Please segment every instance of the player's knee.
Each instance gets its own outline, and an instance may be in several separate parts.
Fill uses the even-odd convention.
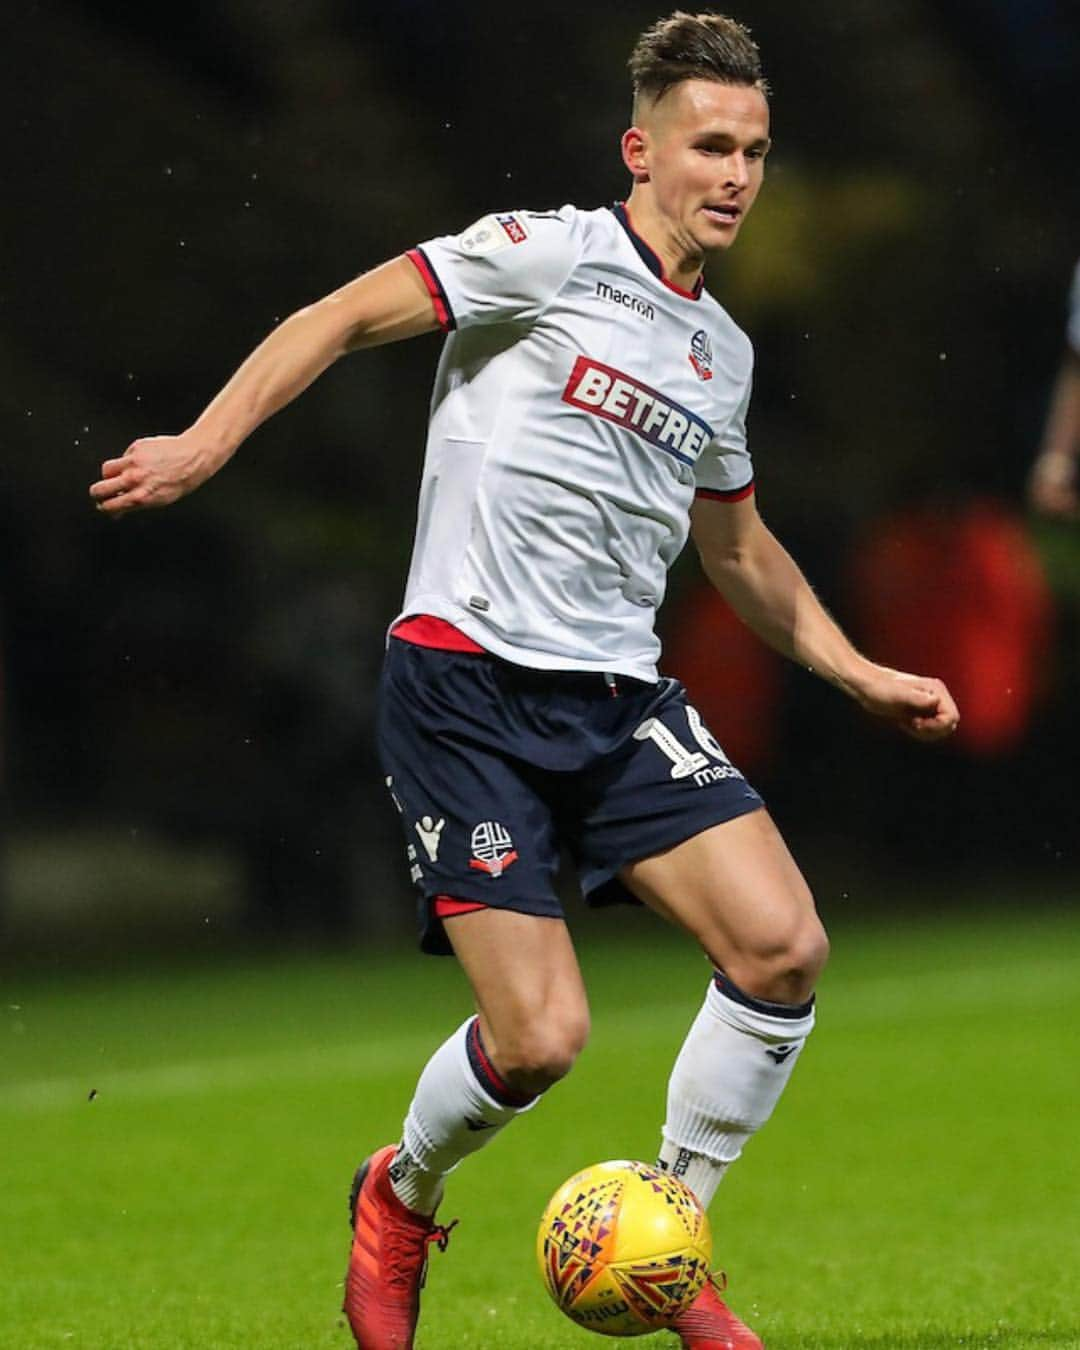
[[[532,1093],[542,1092],[568,1074],[588,1039],[589,1025],[587,1012],[557,1019],[547,1019],[523,1029],[515,1036],[504,1041],[500,1058],[500,1068],[509,1085],[517,1091]]]
[[[813,985],[823,970],[829,956],[829,940],[819,919],[813,914],[801,922],[789,937],[783,963],[792,974]]]
[[[809,998],[828,959],[829,941],[824,929],[816,915],[812,914],[773,934],[767,939],[741,950],[735,960],[726,964],[727,973],[740,987],[753,996],[775,1002],[800,1003]]]
[[[823,926],[815,917],[814,922],[806,926],[793,953],[795,957],[795,968],[811,992],[828,960],[830,948],[829,940]]]

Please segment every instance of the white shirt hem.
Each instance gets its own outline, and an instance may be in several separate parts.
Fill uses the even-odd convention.
[[[442,597],[430,594],[413,597],[407,607],[393,620],[387,633],[388,640],[393,627],[408,617],[425,614],[441,619],[452,625],[492,655],[517,665],[536,670],[567,671],[620,675],[647,683],[658,683],[659,675],[656,664],[629,660],[615,657],[591,659],[564,652],[542,652],[516,646],[501,639],[489,629],[477,615],[456,605]]]

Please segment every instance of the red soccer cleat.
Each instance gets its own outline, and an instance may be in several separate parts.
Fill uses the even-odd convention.
[[[735,1316],[719,1297],[715,1285],[710,1281],[704,1287],[688,1309],[677,1317],[672,1324],[672,1329],[679,1333],[683,1350],[765,1350],[759,1337]]]
[[[346,1280],[344,1310],[360,1350],[413,1350],[413,1335],[418,1321],[420,1291],[424,1283],[429,1245],[433,1242],[445,1251],[450,1228],[437,1225],[431,1217],[415,1213],[406,1208],[393,1192],[388,1172],[397,1148],[392,1144],[373,1153],[357,1171],[350,1196],[350,1213],[354,1235]]]

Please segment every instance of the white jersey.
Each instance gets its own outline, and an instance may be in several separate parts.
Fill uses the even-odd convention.
[[[586,211],[566,206],[557,211],[504,213],[486,217],[459,236],[433,239],[408,254],[425,278],[447,337],[435,380],[414,550],[401,617],[424,613],[446,620],[494,655],[534,669],[608,671],[654,681],[660,646],[653,627],[669,568],[686,542],[694,491],[732,500],[751,492],[753,475],[744,432],[752,369],[752,345],[725,311],[701,286],[692,294],[669,284],[653,251],[633,231],[623,206]]]

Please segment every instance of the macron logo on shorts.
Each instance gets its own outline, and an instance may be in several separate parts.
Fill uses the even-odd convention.
[[[620,371],[584,356],[578,356],[562,396],[564,402],[627,428],[654,446],[689,465],[693,465],[714,434],[709,424],[688,409],[675,403]]]

